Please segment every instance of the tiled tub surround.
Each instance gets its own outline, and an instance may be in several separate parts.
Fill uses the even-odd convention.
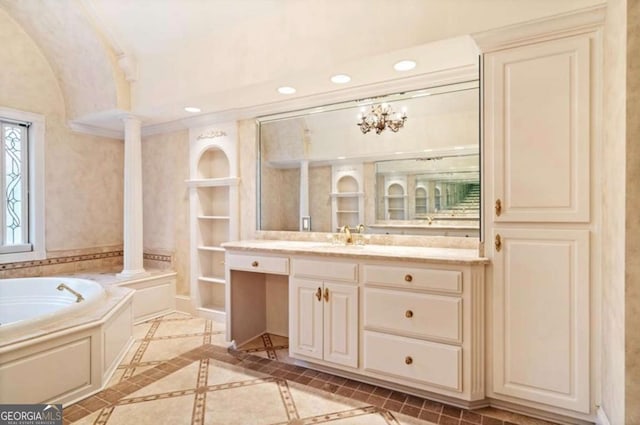
[[[269,335],[251,343],[250,353],[226,350],[223,325],[203,319],[181,314],[172,314],[139,324],[134,327],[135,342],[117,369],[107,389],[64,409],[64,424],[102,425],[149,424],[210,424],[214,425],[311,424],[325,423],[351,425],[401,424],[406,425],[450,424],[457,425],[550,425],[548,422],[490,408],[471,412],[451,406],[270,359],[260,356],[274,348],[280,356],[283,340]]]
[[[474,408],[488,405],[484,391],[484,260],[475,249],[378,245],[348,246],[312,241],[253,240],[226,243],[228,339],[241,344],[264,332],[290,336],[290,355],[306,366],[428,397],[465,407]],[[274,310],[269,304],[278,304],[280,308]]]

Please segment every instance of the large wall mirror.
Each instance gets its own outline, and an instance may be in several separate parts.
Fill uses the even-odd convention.
[[[336,104],[283,114],[259,118],[258,230],[335,232],[344,225],[354,228],[363,223],[368,233],[465,236],[478,237],[480,218],[479,121],[479,85],[477,80],[464,82]],[[377,123],[384,118],[388,121],[384,129]]]

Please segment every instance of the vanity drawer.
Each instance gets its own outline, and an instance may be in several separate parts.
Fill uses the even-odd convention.
[[[375,265],[363,265],[364,284],[386,285],[410,288],[433,290],[441,292],[458,294],[462,292],[462,272],[454,270],[446,270],[412,267],[406,267]]]
[[[411,337],[432,338],[446,342],[460,344],[462,340],[462,299],[458,297],[446,296],[373,288],[364,288],[364,326],[368,329],[394,333],[401,333]]]
[[[335,281],[357,282],[358,278],[358,263],[317,260],[294,258],[292,261],[292,275],[296,277],[323,279]]]
[[[459,347],[368,331],[364,331],[364,368],[368,371],[397,377],[416,382],[440,387],[458,392],[462,392],[462,348]]]
[[[283,274],[285,275],[289,273],[289,259],[286,257],[282,257],[257,255],[243,254],[227,254],[226,261],[229,269],[251,271],[261,273]]]

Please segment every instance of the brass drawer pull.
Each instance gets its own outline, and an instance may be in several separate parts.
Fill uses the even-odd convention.
[[[406,356],[405,359],[405,364],[409,365],[413,363],[413,360],[411,356]]]
[[[324,298],[325,302],[329,302],[329,289],[327,288],[325,288],[324,293]]]
[[[413,317],[413,313],[412,310],[406,310],[405,315],[406,318],[411,318]]]
[[[413,278],[411,274],[406,274],[404,278],[405,281],[408,282],[412,282]]]
[[[317,297],[318,301],[321,301],[322,297],[322,289],[319,287],[318,286],[315,296]]]
[[[501,250],[502,244],[501,237],[498,233],[495,237],[495,248],[497,252],[500,252]]]
[[[501,214],[502,209],[501,200],[499,199],[498,198],[495,202],[495,212],[496,216],[500,216]]]
[[[259,262],[257,261],[253,261],[251,264],[252,267],[257,267],[259,266]]]

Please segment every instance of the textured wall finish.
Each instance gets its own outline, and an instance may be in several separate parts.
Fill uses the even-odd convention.
[[[0,4],[24,29],[42,50],[54,70],[65,96],[67,120],[93,113],[128,107],[128,93],[117,93],[128,90],[127,84],[122,84],[122,72],[114,64],[115,58],[91,25],[76,0],[25,0],[19,1],[1,0]]]
[[[640,424],[640,332],[637,326],[640,322],[640,241],[638,237],[640,233],[640,184],[640,146],[638,142],[640,138],[640,1],[630,0],[627,4],[627,71],[626,86],[627,96],[626,119],[626,236],[626,255],[625,322],[626,342],[625,346],[626,398],[626,424]]]
[[[240,218],[239,223],[240,235],[240,239],[254,239],[256,230],[256,195],[257,191],[256,186],[256,179],[257,143],[256,139],[257,133],[256,124],[254,120],[244,120],[238,122],[238,165],[240,178],[239,193],[239,204]]]
[[[0,105],[19,110],[42,114],[46,117],[45,150],[46,179],[45,183],[46,247],[47,251],[82,249],[122,244],[122,178],[123,146],[121,141],[72,133],[65,126],[65,104],[57,79],[42,53],[33,41],[4,11],[0,11],[0,63],[6,64],[0,69]]]
[[[602,153],[603,203],[607,208],[603,208],[602,285],[603,289],[602,300],[602,371],[601,382],[602,406],[612,424],[623,424],[625,411],[624,392],[625,373],[624,366],[625,313],[624,309],[625,301],[624,275],[625,265],[625,172],[623,164],[625,163],[625,88],[626,0],[608,0],[604,42],[604,148]]]
[[[163,253],[174,253],[173,269],[177,272],[176,281],[177,295],[189,295],[189,193],[185,182],[189,177],[189,139],[188,130],[151,136],[143,139],[142,146],[143,202],[144,243],[144,252]]]

